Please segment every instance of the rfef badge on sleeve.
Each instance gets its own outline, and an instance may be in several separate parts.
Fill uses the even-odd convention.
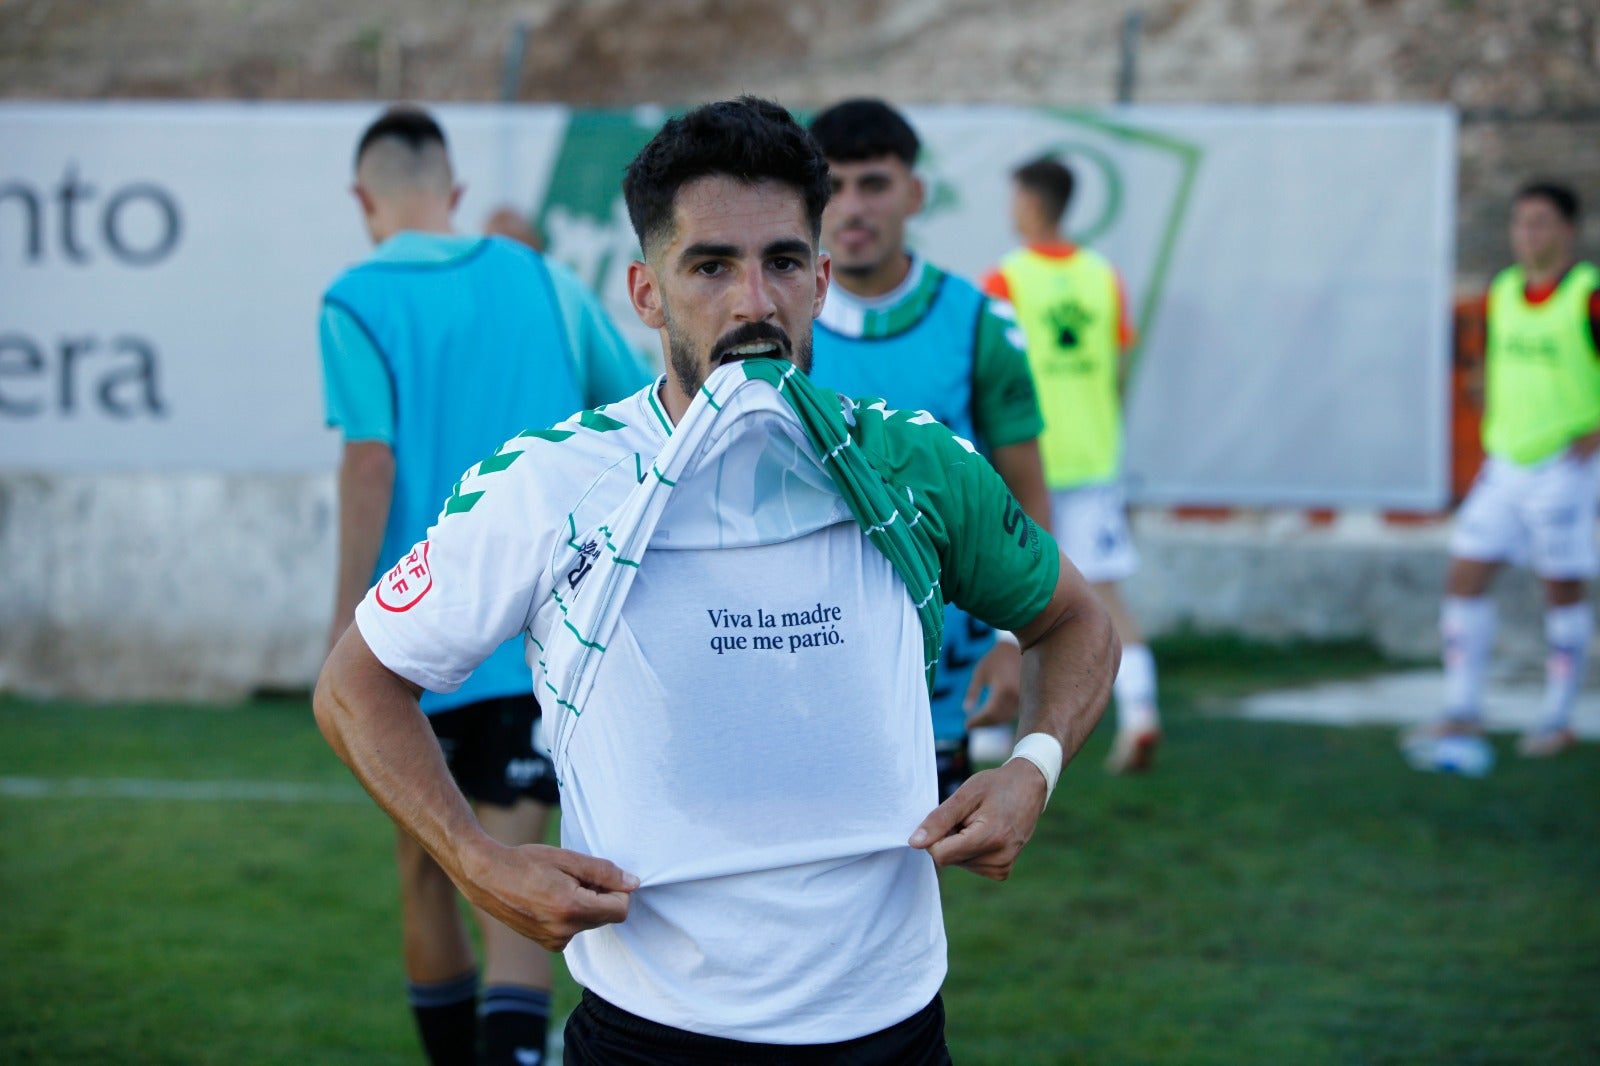
[[[395,613],[407,611],[423,598],[432,586],[432,576],[428,564],[429,542],[425,540],[416,545],[402,561],[379,580],[376,587],[376,600],[382,608]]]

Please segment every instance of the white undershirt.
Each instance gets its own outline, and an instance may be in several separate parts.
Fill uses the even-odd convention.
[[[837,282],[830,287],[827,299],[818,320],[821,324],[838,333],[854,337],[862,335],[866,313],[892,308],[903,300],[921,284],[924,272],[925,261],[918,256],[911,255],[907,276],[889,292],[870,297],[854,294]]]
[[[716,550],[646,551],[588,703],[565,750],[562,844],[612,860],[642,878],[625,923],[580,934],[565,952],[574,979],[616,1005],[646,1018],[692,1031],[756,1042],[819,1043],[852,1038],[896,1024],[928,1003],[945,975],[945,942],[932,860],[904,842],[936,803],[932,733],[923,685],[920,626],[902,581],[851,521],[778,543]]]

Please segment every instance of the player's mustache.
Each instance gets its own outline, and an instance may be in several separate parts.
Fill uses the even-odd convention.
[[[712,349],[712,363],[719,363],[735,348],[748,344],[770,341],[777,344],[781,358],[789,358],[792,351],[792,343],[788,335],[782,328],[768,322],[749,322],[724,335]]]

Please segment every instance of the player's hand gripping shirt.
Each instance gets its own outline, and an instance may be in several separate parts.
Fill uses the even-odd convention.
[[[997,625],[1020,627],[1047,603],[1060,569],[1056,546],[1024,517],[986,461],[928,416],[851,403],[811,385],[784,362],[752,361],[719,369],[675,429],[649,389],[619,404],[513,440],[459,485],[436,527],[358,608],[357,623],[371,648],[392,670],[429,689],[455,686],[496,643],[524,631],[547,714],[562,791],[564,846],[613,860],[642,878],[625,923],[579,934],[566,951],[574,977],[597,994],[643,1017],[696,1031],[761,1042],[821,1042],[874,1032],[919,1010],[943,982],[945,948],[932,861],[904,841],[936,802],[925,674],[947,595]]]

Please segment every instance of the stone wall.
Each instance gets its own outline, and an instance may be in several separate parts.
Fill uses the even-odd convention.
[[[0,690],[105,700],[161,697],[202,700],[235,699],[260,689],[307,689],[319,668],[331,610],[337,539],[333,476],[115,475],[0,476],[0,558],[8,559],[0,602]]]
[[[0,476],[0,557],[7,560],[4,595],[0,595],[0,690],[104,700],[159,698],[226,701],[263,689],[308,690],[320,665],[331,606],[336,546],[334,482],[330,476]],[[1308,526],[1300,513],[1244,514],[1222,523],[1179,521],[1155,511],[1141,514],[1135,528],[1144,566],[1127,587],[1127,596],[1151,634],[1180,630],[1239,634],[1268,641],[1367,638],[1398,659],[1433,661],[1439,650],[1436,621],[1445,563],[1446,526],[1392,527],[1365,516],[1347,516],[1331,527]],[[1499,586],[1502,662],[1521,673],[1537,671],[1543,653],[1538,589],[1526,574],[1516,573]]]
[[[901,102],[1002,102],[1074,107],[1115,103],[1127,12],[1138,11],[1135,99],[1149,103],[1448,102],[1462,111],[1459,271],[1463,288],[1477,288],[1506,258],[1504,227],[1507,196],[1536,173],[1569,181],[1594,206],[1584,229],[1587,249],[1600,249],[1600,7],[1575,0],[1146,0],[1129,4],[1063,3],[1056,0],[587,0],[352,0],[334,6],[303,0],[227,5],[208,0],[12,0],[0,4],[0,98],[220,97],[254,99],[358,99],[493,100],[501,97],[511,42],[525,33],[522,62],[511,81],[517,99],[611,106],[690,102],[745,92],[765,93],[795,107],[819,106],[845,95],[884,95]]]

